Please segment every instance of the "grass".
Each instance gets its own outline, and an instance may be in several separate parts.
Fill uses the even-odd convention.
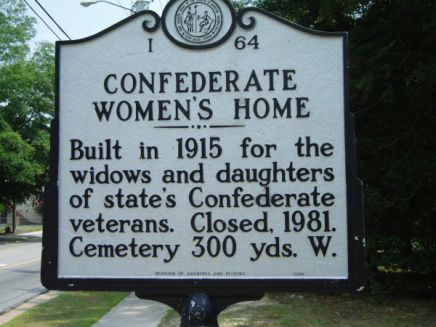
[[[40,238],[32,236],[24,236],[20,234],[31,232],[40,231],[42,230],[42,225],[23,225],[17,226],[15,234],[5,234],[4,232],[6,225],[0,225],[0,244],[10,243],[27,242],[40,241]]]
[[[16,228],[16,233],[14,234],[21,234],[25,233],[38,231],[42,231],[42,225],[38,224],[33,224],[31,225],[18,225]],[[6,234],[5,233],[5,229],[7,225],[5,224],[0,224],[0,235]]]
[[[21,234],[31,232],[42,231],[42,225],[36,224],[35,225],[31,224],[33,225],[21,225],[17,226],[16,234]]]
[[[171,309],[169,310],[168,310],[166,314],[161,321],[158,327],[179,327],[180,323],[180,317],[178,313],[175,310]]]
[[[276,293],[269,294],[260,301],[241,303],[230,307],[219,316],[220,327],[349,327],[436,327],[436,299],[425,300],[421,299],[397,297],[385,298],[379,302],[367,295],[328,295]],[[158,327],[177,327],[178,315],[174,311],[170,311]]]
[[[64,292],[57,297],[45,303],[39,305],[27,311],[23,314],[1,326],[3,327],[61,327],[88,327],[96,322],[106,313],[128,295],[127,293],[109,292]]]

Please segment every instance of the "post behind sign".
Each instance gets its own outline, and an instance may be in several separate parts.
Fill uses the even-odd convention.
[[[365,282],[362,189],[356,174],[354,126],[348,106],[347,34],[308,30],[260,9],[248,8],[236,14],[227,0],[172,0],[160,17],[150,10],[138,13],[95,35],[82,40],[57,42],[56,58],[56,113],[52,128],[50,180],[47,189],[43,242],[42,281],[47,288],[66,290],[135,290],[139,297],[158,299],[183,312],[184,303],[205,303],[201,308],[214,325],[217,313],[228,305],[246,298],[258,298],[266,291],[314,291],[361,290]]]
[[[218,327],[218,315],[229,306],[240,302],[260,300],[263,296],[263,292],[256,295],[254,291],[250,296],[224,296],[210,297],[204,293],[196,293],[188,295],[184,295],[168,297],[160,296],[154,297],[149,295],[136,292],[136,296],[142,299],[154,300],[168,305],[175,309],[181,316],[181,322],[180,327],[192,327],[196,326],[209,327]]]

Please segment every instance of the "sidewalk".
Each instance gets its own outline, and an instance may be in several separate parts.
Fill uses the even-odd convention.
[[[36,231],[34,232],[30,232],[19,234],[16,235],[25,236],[38,237],[42,238],[42,231]]]
[[[133,292],[128,297],[121,302],[105,315],[102,319],[91,327],[118,327],[122,326],[135,327],[157,327],[165,314],[169,307],[161,303],[147,300],[142,300],[137,298]]]

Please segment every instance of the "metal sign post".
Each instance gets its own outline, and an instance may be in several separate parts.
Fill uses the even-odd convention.
[[[263,293],[254,293],[248,296],[223,296],[211,297],[204,293],[194,293],[189,295],[171,296],[157,296],[155,297],[148,294],[143,294],[136,292],[136,297],[143,299],[149,299],[166,304],[175,309],[181,315],[181,322],[180,327],[195,327],[199,326],[206,327],[218,327],[218,315],[228,307],[234,304],[247,301],[254,301],[259,300],[263,297]]]
[[[316,291],[361,290],[365,282],[362,189],[356,174],[354,127],[348,97],[347,34],[309,30],[260,9],[252,8],[236,13],[227,0],[173,0],[166,7],[161,17],[151,11],[142,11],[87,39],[58,42],[56,46],[56,115],[52,127],[50,180],[47,189],[43,242],[42,281],[47,288],[66,290],[134,290],[142,298],[154,298],[172,305],[185,317],[201,316],[212,325],[221,309],[244,298],[258,298],[266,291]]]

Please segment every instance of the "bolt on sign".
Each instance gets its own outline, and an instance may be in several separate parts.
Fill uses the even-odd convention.
[[[79,40],[57,42],[56,116],[53,124],[51,174],[47,189],[42,278],[45,286],[52,289],[140,290],[150,294],[178,294],[201,290],[211,293],[246,293],[251,291],[360,289],[364,283],[364,245],[361,186],[356,176],[354,125],[348,106],[347,34],[309,30],[260,9],[249,8],[236,13],[227,0],[173,0],[166,7],[161,17],[151,11],[140,12],[93,36]]]

